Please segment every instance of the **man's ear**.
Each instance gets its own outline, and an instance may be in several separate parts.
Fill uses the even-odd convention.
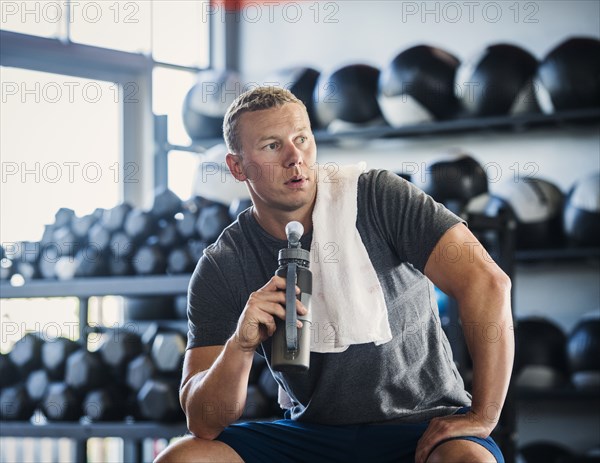
[[[243,171],[242,160],[241,156],[232,153],[228,153],[225,159],[229,169],[235,179],[242,182],[247,180],[247,178]]]

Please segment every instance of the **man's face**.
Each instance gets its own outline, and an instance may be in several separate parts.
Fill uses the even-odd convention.
[[[244,113],[239,119],[239,131],[242,147],[242,155],[240,160],[240,168],[248,182],[254,204],[260,209],[271,208],[269,209],[289,212],[311,207],[316,196],[315,170],[316,154],[316,146],[306,111],[297,103],[288,103],[278,108]]]

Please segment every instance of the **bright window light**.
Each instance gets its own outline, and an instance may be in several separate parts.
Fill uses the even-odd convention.
[[[209,63],[209,49],[208,45],[209,35],[209,1],[169,0],[157,0],[152,3],[153,32],[152,49],[153,57],[156,61],[203,68],[208,67]]]
[[[0,4],[1,21],[0,25],[3,30],[44,37],[55,37],[60,34],[66,21],[67,8],[64,1],[43,2],[41,1],[6,1],[2,0]]]
[[[156,66],[153,72],[153,112],[158,115],[168,115],[168,121],[169,142],[174,144],[187,145],[191,143],[191,139],[187,134],[183,125],[182,110],[185,96],[195,82],[195,73]]]
[[[168,187],[179,196],[183,200],[187,199],[192,196],[193,180],[198,167],[199,159],[197,154],[181,151],[170,151],[168,161]]]
[[[0,224],[0,238],[3,243],[20,240],[40,240],[44,224],[53,222],[55,212],[62,207],[72,208],[78,214],[90,213],[97,207],[113,207],[121,198],[121,142],[120,92],[114,83],[20,69],[1,67],[0,78],[3,91],[0,112],[0,144],[2,175],[0,202],[2,213]]]
[[[124,51],[140,53],[149,53],[151,48],[151,1],[76,1],[71,4],[71,22],[70,26],[71,40],[75,42]]]

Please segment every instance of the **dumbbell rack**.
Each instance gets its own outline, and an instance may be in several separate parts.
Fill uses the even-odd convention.
[[[97,330],[88,324],[88,301],[90,297],[114,295],[123,296],[138,296],[179,295],[187,293],[190,275],[158,276],[142,277],[103,277],[69,280],[71,281],[37,280],[27,282],[21,286],[12,286],[5,282],[0,283],[0,298],[35,298],[58,297],[77,297],[79,301],[79,342],[86,347],[89,333]],[[124,442],[124,462],[143,462],[142,442],[148,438],[163,438],[168,439],[185,434],[187,430],[185,423],[167,424],[144,421],[131,421],[93,423],[83,422],[57,422],[38,424],[31,422],[15,422],[1,421],[0,426],[0,437],[71,438],[76,442],[75,451],[75,462],[85,463],[87,459],[87,438],[120,437]],[[186,321],[178,321],[177,326],[182,326]],[[168,324],[169,320],[159,322]]]

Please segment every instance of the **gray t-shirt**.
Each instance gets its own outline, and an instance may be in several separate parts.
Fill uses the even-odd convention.
[[[311,353],[310,368],[307,373],[275,374],[275,378],[291,397],[294,405],[290,411],[292,419],[334,425],[390,421],[399,422],[417,422],[452,413],[462,406],[470,405],[471,399],[454,364],[449,343],[442,329],[432,283],[422,273],[433,248],[444,233],[462,220],[414,186],[388,170],[372,170],[360,175],[358,185],[358,213],[356,225],[383,289],[393,340],[378,346],[372,343],[353,345],[341,353]],[[287,242],[274,238],[261,228],[248,209],[222,233],[217,242],[207,248],[190,281],[188,314],[189,320],[188,348],[225,344],[235,331],[239,317],[251,293],[261,287],[271,278],[278,266],[277,257],[279,249],[287,247]],[[271,345],[270,338],[258,350],[269,362]],[[300,240],[303,248],[310,249],[312,233],[308,233]]]

